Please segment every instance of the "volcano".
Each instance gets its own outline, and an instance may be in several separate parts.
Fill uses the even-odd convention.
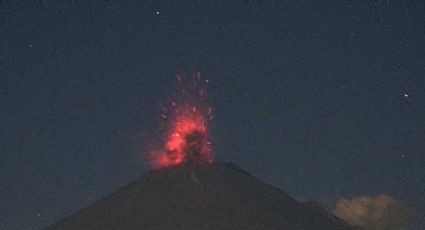
[[[223,163],[219,162],[199,164],[187,162],[177,165],[148,171],[135,181],[123,187],[110,195],[46,228],[50,230],[57,229],[76,229],[83,230],[87,229],[166,230],[218,230],[222,229],[237,230],[257,229],[266,230],[272,229],[291,230],[345,230],[352,229],[349,225],[336,217],[321,210],[297,201],[279,189],[265,183],[231,163]]]

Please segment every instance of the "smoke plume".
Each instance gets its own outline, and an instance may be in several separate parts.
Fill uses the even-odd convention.
[[[405,229],[404,226],[407,215],[407,209],[406,205],[399,201],[398,201],[391,197],[386,195],[380,195],[376,197],[365,196],[349,199],[340,199],[337,203],[334,214],[348,223],[354,226],[361,227],[361,229],[370,230],[398,230]]]

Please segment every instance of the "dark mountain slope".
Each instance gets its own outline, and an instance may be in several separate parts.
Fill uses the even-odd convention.
[[[242,170],[231,164],[214,163],[201,165],[184,164],[173,167],[149,171],[134,182],[122,188],[101,200],[46,228],[47,229],[128,229],[189,230],[246,229],[327,230],[351,229],[348,225],[331,215],[305,205],[295,200],[280,190],[264,183]]]

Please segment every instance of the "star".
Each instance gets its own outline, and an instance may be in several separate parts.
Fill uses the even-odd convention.
[[[403,96],[406,101],[408,101],[412,99],[412,97],[409,93],[405,92],[404,94],[403,92]]]
[[[155,14],[158,15],[161,13],[159,11],[155,11]]]
[[[340,189],[338,188],[334,188],[335,195],[338,196],[339,196],[340,192]]]

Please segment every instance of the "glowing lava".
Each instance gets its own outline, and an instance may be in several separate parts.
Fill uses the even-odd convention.
[[[164,109],[165,112],[161,114],[162,118],[167,119],[172,118],[168,120],[170,128],[167,133],[165,143],[165,149],[154,154],[153,166],[156,168],[177,165],[184,162],[191,162],[196,163],[207,162],[211,163],[213,160],[213,154],[211,149],[211,145],[206,122],[212,119],[212,109],[204,103],[205,95],[205,90],[201,89],[199,85],[200,78],[199,72],[191,82],[190,87],[182,81],[182,77],[178,76],[177,79],[182,88],[181,103],[171,102],[171,110]]]

